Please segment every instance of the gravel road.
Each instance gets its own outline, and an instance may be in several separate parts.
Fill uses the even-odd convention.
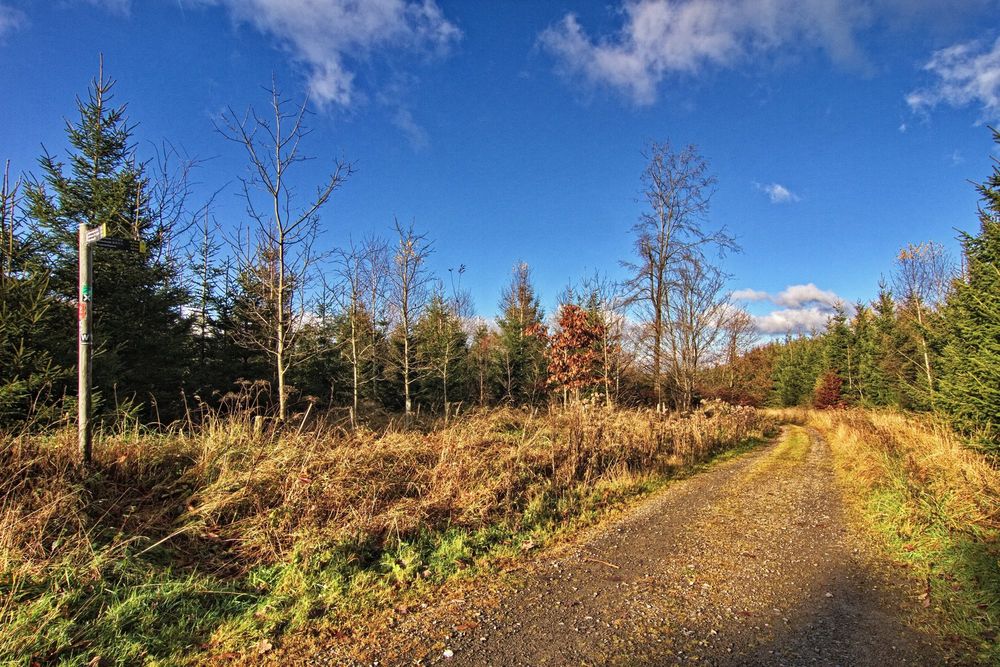
[[[617,522],[601,527],[576,546],[540,559],[513,590],[498,598],[485,592],[433,606],[407,619],[382,645],[393,649],[375,651],[369,664],[550,665],[937,665],[949,662],[930,636],[918,629],[924,619],[919,590],[889,564],[881,562],[848,521],[834,477],[828,444],[816,432],[793,426],[774,444],[672,484]]]

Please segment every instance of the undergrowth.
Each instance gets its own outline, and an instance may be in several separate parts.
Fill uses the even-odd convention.
[[[1000,664],[1000,468],[997,461],[965,445],[949,428],[931,418],[892,412],[844,411],[810,412],[807,421],[824,432],[833,449],[840,479],[852,490],[861,514],[894,559],[908,567],[926,586],[922,604],[939,609],[942,620],[939,630],[958,645],[969,647],[977,660],[985,664]]]
[[[145,432],[139,425],[98,438],[95,465],[86,468],[75,462],[75,432],[5,436],[0,441],[0,663],[77,665],[194,664],[250,657],[274,649],[288,633],[321,624],[332,625],[410,599],[457,577],[472,576],[505,560],[515,560],[563,532],[593,521],[604,512],[652,489],[662,481],[773,429],[773,419],[753,410],[718,405],[681,419],[644,411],[572,410],[538,417],[515,409],[481,413],[424,432],[389,429],[379,432],[316,426],[305,431],[255,428],[250,414],[208,415],[202,424],[166,433]]]

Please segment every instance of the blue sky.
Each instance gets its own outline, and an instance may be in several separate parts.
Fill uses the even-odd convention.
[[[41,146],[64,151],[63,123],[96,71],[100,51],[130,114],[141,155],[164,139],[205,160],[197,175],[202,195],[224,186],[214,211],[221,224],[236,225],[243,210],[234,184],[245,168],[238,148],[215,133],[214,122],[226,107],[264,106],[272,73],[290,98],[309,96],[314,111],[307,151],[318,158],[302,167],[296,182],[307,192],[338,157],[355,162],[357,171],[322,214],[328,246],[371,232],[388,233],[394,214],[435,240],[434,266],[440,276],[462,264],[479,313],[491,316],[515,261],[529,262],[548,311],[565,285],[597,270],[618,278],[631,250],[630,227],[638,217],[642,146],[649,140],[698,145],[718,179],[710,220],[736,234],[744,251],[725,260],[732,282],[768,331],[821,321],[831,300],[871,299],[899,248],[909,242],[939,240],[956,252],[955,229],[976,229],[974,185],[989,173],[993,148],[987,125],[1000,117],[1000,3],[990,0],[942,3],[929,0],[632,0],[625,2],[461,2],[410,0],[0,0],[0,60],[5,76],[0,108],[0,159],[10,159],[14,171],[34,171]]]

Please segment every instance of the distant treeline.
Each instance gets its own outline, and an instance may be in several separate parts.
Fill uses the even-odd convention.
[[[357,239],[329,254],[320,253],[321,210],[356,175],[352,163],[337,160],[320,184],[301,183],[299,164],[307,158],[306,110],[272,90],[268,112],[225,113],[215,128],[247,157],[247,175],[238,180],[247,211],[241,219],[217,221],[212,200],[197,202],[192,184],[199,165],[165,144],[147,160],[139,159],[125,106],[112,103],[113,84],[101,71],[66,127],[68,151],[41,155],[37,173],[16,178],[5,170],[0,204],[0,428],[56,424],[74,415],[78,298],[78,239],[80,226],[104,226],[109,236],[146,241],[145,254],[97,247],[92,284],[95,358],[93,379],[99,416],[164,424],[251,397],[255,409],[283,419],[311,404],[324,408],[352,408],[357,419],[381,411],[445,413],[474,406],[580,401],[657,406],[686,412],[706,396],[753,404],[886,405],[947,412],[962,427],[994,438],[1000,396],[996,212],[1000,211],[1000,171],[982,185],[981,233],[964,238],[962,269],[956,274],[934,243],[908,247],[900,256],[896,278],[875,303],[839,312],[822,335],[759,346],[752,316],[729,302],[721,258],[738,247],[724,229],[710,229],[707,211],[716,182],[696,148],[651,142],[640,179],[644,212],[631,230],[635,254],[622,262],[630,276],[618,283],[596,274],[566,288],[555,313],[546,318],[526,264],[515,262],[509,284],[499,290],[499,315],[494,322],[478,317],[462,284],[464,265],[436,278],[426,264],[434,242],[411,225],[387,220],[388,236]]]
[[[874,302],[838,307],[822,332],[763,345],[743,354],[735,363],[712,369],[706,376],[706,391],[734,402],[760,405],[832,408],[852,406],[889,407],[910,411],[936,411],[947,417],[959,430],[994,450],[1000,442],[1000,187],[1000,170],[995,165],[991,176],[980,187],[979,234],[962,234],[962,256],[956,263],[939,243],[910,244],[899,252],[889,280],[882,283]],[[994,131],[994,141],[1000,144],[1000,134]]]

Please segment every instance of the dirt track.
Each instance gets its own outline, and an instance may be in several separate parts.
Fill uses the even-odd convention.
[[[778,443],[669,486],[617,523],[605,526],[580,545],[540,561],[514,591],[497,600],[485,593],[427,610],[404,623],[383,645],[397,647],[377,656],[380,664],[516,665],[659,665],[682,664],[741,665],[936,665],[948,662],[932,640],[914,627],[921,617],[920,590],[869,553],[847,522],[834,478],[828,444],[816,433],[790,426]]]

